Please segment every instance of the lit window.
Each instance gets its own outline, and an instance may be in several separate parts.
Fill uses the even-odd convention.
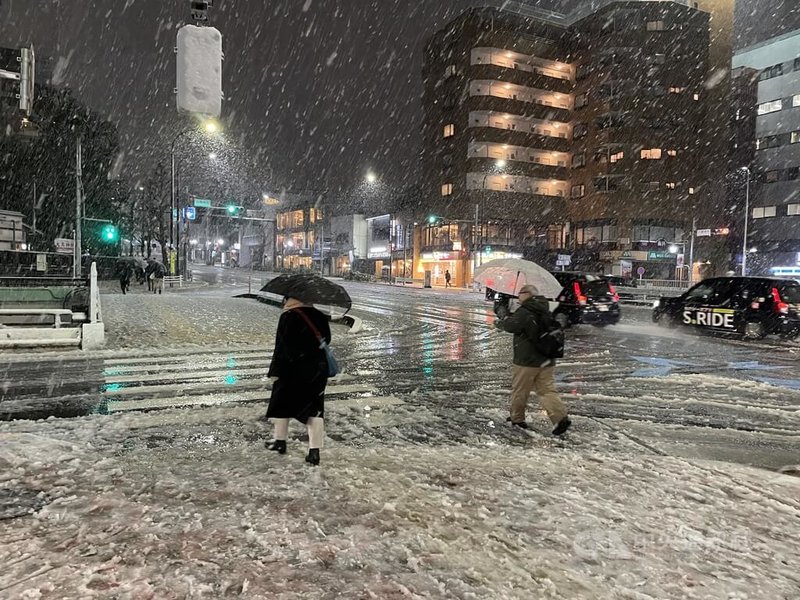
[[[454,136],[455,132],[455,129],[454,124],[448,124],[444,126],[443,132],[443,136],[444,138],[448,138]]]
[[[686,88],[682,87],[670,87],[669,89],[669,93],[678,94],[678,93],[682,93],[684,92]]]
[[[615,153],[610,155],[609,159],[611,163],[615,163],[622,160],[624,157],[624,153],[623,151],[619,151]]]
[[[782,110],[783,106],[782,107],[783,103],[782,99],[772,101],[763,103],[758,105],[757,110],[757,114],[760,115],[768,114]]]
[[[662,158],[662,149],[658,148],[652,149],[642,149],[641,151],[640,158],[644,160],[657,160]]]
[[[688,189],[688,193],[691,195],[695,194],[695,188],[693,187],[689,187]]]
[[[671,149],[669,150],[667,150],[667,155],[670,157],[676,157],[678,153],[677,150]]]
[[[800,130],[796,131],[791,132],[791,140],[790,140],[792,144],[800,143]]]
[[[800,94],[799,94],[792,96],[792,107],[796,107],[800,106]]]
[[[776,206],[767,206],[765,207],[758,207],[753,209],[752,214],[753,218],[755,219],[772,217],[776,217]]]
[[[446,183],[442,185],[441,190],[441,195],[444,196],[448,196],[452,195],[453,189],[453,184],[451,183]]]
[[[664,31],[665,25],[663,20],[658,20],[656,21],[647,21],[646,27],[647,31]]]
[[[694,94],[693,95],[693,100],[695,101],[699,101],[700,99],[700,94],[696,93]]]
[[[574,185],[571,189],[571,198],[582,198],[585,194],[585,185]]]
[[[675,182],[668,182],[665,184],[667,188],[672,190],[676,189],[677,185],[677,183]]]
[[[792,203],[794,204],[788,204],[787,207],[787,215],[791,216],[794,215],[800,215],[800,204],[796,203]]]

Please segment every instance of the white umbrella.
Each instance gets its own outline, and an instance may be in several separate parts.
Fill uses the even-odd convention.
[[[484,264],[476,269],[474,279],[486,287],[501,293],[517,297],[521,288],[526,285],[532,285],[536,287],[541,295],[549,299],[556,299],[563,287],[548,270],[536,263],[520,259],[495,259]]]

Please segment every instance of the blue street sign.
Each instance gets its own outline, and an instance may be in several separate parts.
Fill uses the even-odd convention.
[[[186,220],[195,220],[196,218],[196,208],[191,206],[188,206],[184,208],[184,216]]]

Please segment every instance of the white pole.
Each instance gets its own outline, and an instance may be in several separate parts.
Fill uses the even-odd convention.
[[[82,220],[82,198],[81,189],[82,167],[82,136],[79,134],[77,138],[76,147],[76,200],[74,250],[74,257],[73,274],[75,278],[81,277],[82,273],[81,256],[82,236],[81,232]]]
[[[743,167],[747,175],[746,188],[746,199],[744,219],[744,224],[742,248],[743,255],[742,260],[741,275],[746,277],[747,247],[749,211],[750,176],[750,171],[749,167]]]
[[[689,262],[689,274],[688,278],[690,286],[693,282],[693,270],[694,248],[695,239],[696,231],[696,217],[694,217],[692,223],[691,237],[690,241]]]

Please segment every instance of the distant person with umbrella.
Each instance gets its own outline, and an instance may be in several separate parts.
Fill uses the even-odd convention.
[[[121,291],[124,296],[130,288],[130,285],[133,274],[133,266],[127,258],[121,258],[117,260],[116,268],[119,279]]]
[[[267,445],[268,449],[282,454],[286,454],[289,420],[296,419],[307,426],[309,441],[309,448],[305,461],[314,467],[320,463],[320,452],[324,438],[324,394],[328,378],[336,373],[330,362],[327,347],[331,340],[331,333],[327,317],[311,305],[312,303],[346,305],[349,310],[351,303],[349,296],[342,287],[320,277],[308,275],[287,276],[283,275],[270,282],[261,290],[285,296],[284,304],[278,325],[274,352],[268,373],[269,377],[275,378],[266,416],[274,422],[274,441]]]

